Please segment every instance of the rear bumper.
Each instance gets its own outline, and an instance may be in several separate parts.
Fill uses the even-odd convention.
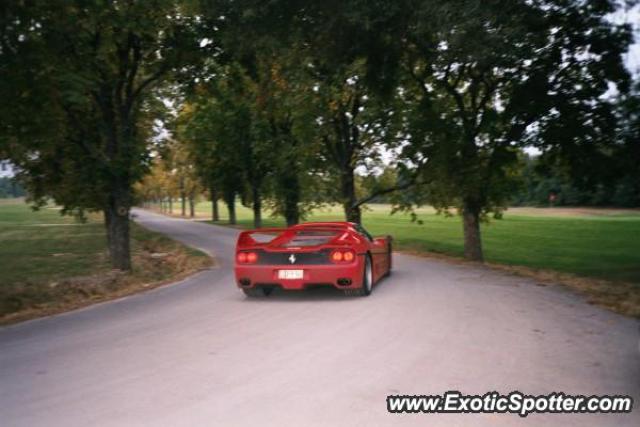
[[[301,265],[291,266],[287,265],[277,266],[255,265],[236,265],[235,270],[236,285],[240,288],[249,289],[261,286],[273,286],[288,290],[302,290],[308,287],[321,285],[332,286],[338,289],[354,289],[361,288],[363,284],[363,264],[359,261],[361,257],[357,257],[357,261],[348,265]],[[300,269],[304,271],[303,279],[285,280],[278,278],[278,270]]]

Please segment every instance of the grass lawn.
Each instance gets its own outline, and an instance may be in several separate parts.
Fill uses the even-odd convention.
[[[91,217],[86,223],[80,223],[71,217],[61,216],[58,209],[46,208],[34,212],[20,200],[1,200],[0,205],[0,322],[11,321],[80,306],[95,301],[130,293],[207,266],[211,261],[206,255],[132,223],[132,249],[134,268],[130,274],[121,274],[110,269],[106,246],[105,227],[98,216]]]
[[[640,283],[640,211],[572,209],[537,209],[524,208],[508,210],[502,220],[493,220],[481,226],[486,260],[490,262],[563,272],[602,279]],[[391,234],[394,238],[396,248],[415,251],[427,251],[459,256],[463,254],[463,239],[461,222],[458,216],[447,217],[436,214],[431,208],[424,208],[417,211],[422,224],[412,222],[410,215],[397,213],[390,216],[390,207],[386,205],[370,205],[363,216],[364,226],[374,235]],[[339,208],[327,208],[315,211],[307,220],[342,220],[343,216]],[[238,223],[243,227],[252,227],[252,213],[248,208],[238,206]],[[202,202],[196,206],[197,216],[210,217],[210,202]],[[283,220],[265,215],[264,226],[283,226]],[[226,211],[221,203],[222,221],[226,220]]]

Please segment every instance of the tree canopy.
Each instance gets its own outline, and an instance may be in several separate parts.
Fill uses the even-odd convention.
[[[132,187],[148,170],[149,143],[155,111],[153,89],[170,76],[172,71],[192,61],[191,53],[197,50],[197,40],[192,37],[192,18],[183,14],[179,3],[167,0],[155,0],[146,2],[128,1],[107,2],[93,1],[11,2],[3,6],[2,59],[0,92],[3,99],[19,101],[1,105],[3,150],[18,168],[20,177],[34,203],[42,203],[50,197],[66,211],[98,210],[104,212],[111,257],[114,268],[130,269],[129,238],[129,211],[132,205]]]

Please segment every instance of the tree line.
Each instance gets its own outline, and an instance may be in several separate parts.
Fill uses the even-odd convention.
[[[632,166],[621,171],[612,169],[616,172],[604,179],[586,183],[581,179],[577,179],[568,174],[565,168],[557,164],[549,164],[543,159],[533,156],[524,156],[520,172],[520,182],[519,189],[513,195],[510,203],[514,206],[579,206],[640,208],[640,193],[638,189],[638,171],[636,167]],[[625,160],[621,159],[611,168],[619,168]]]
[[[578,187],[606,186],[624,179],[627,190],[638,195],[638,93],[621,59],[632,38],[629,26],[615,24],[609,17],[617,5],[612,1],[520,1],[348,0],[336,2],[229,0],[71,1],[56,0],[49,2],[5,1],[0,7],[0,96],[7,101],[0,108],[0,159],[10,159],[35,206],[52,199],[68,212],[103,211],[113,267],[130,269],[129,213],[137,198],[180,200],[182,210],[193,209],[194,194],[209,193],[214,219],[219,201],[225,204],[234,222],[236,200],[253,208],[255,225],[259,227],[265,207],[286,219],[287,224],[298,223],[316,204],[339,203],[348,221],[361,222],[361,205],[384,196],[404,211],[428,203],[441,210],[457,209],[462,217],[466,258],[483,260],[479,223],[489,215],[500,213],[518,191],[524,147],[537,147],[545,164],[552,165]]]

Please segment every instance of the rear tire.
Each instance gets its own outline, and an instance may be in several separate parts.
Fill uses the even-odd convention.
[[[371,258],[368,253],[365,257],[365,266],[363,276],[363,284],[361,288],[357,289],[345,290],[345,295],[350,296],[368,296],[371,294],[373,285],[373,272]]]
[[[254,288],[250,288],[242,289],[246,296],[250,298],[263,298],[268,296],[272,292],[272,288],[261,287],[258,287]]]

